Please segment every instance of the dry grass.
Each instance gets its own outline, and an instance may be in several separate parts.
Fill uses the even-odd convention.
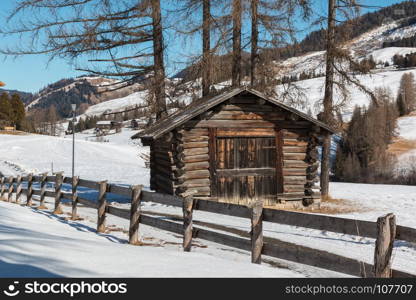
[[[340,214],[365,211],[365,209],[356,205],[352,202],[344,199],[334,198],[327,196],[321,200],[320,205],[312,205],[308,207],[303,207],[283,208],[284,210],[302,212],[320,213],[325,214]]]
[[[388,150],[388,152],[397,156],[412,150],[416,149],[416,141],[412,140],[408,140],[400,138],[395,138],[393,141],[393,143],[389,145]]]

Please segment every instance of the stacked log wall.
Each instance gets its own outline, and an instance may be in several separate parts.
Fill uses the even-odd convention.
[[[172,147],[172,134],[167,134],[167,135],[154,141],[151,147],[150,165],[151,171],[151,189],[155,190],[155,191],[169,194],[173,194],[175,186],[173,174],[175,169],[174,154]]]
[[[277,195],[275,203],[267,203],[266,205],[297,203],[309,204],[320,199],[319,188],[317,184],[317,147],[320,128],[292,113],[266,103],[262,99],[251,96],[239,96],[231,99],[187,122],[172,132],[171,140],[162,139],[153,145],[153,162],[158,174],[151,173],[157,182],[157,190],[180,195],[189,190],[196,190],[196,197],[213,200],[217,200],[211,188],[214,174],[210,171],[216,166],[211,161],[210,154],[210,132],[228,128],[257,130],[261,134],[275,127],[279,133],[282,153],[281,158],[282,165],[281,172],[281,189]],[[163,189],[161,182],[165,182]]]
[[[193,197],[202,198],[209,198],[211,194],[210,183],[209,158],[209,139],[208,128],[187,128],[184,126],[183,128],[175,131],[174,136],[175,142],[174,147],[176,163],[175,178],[176,189],[175,194],[180,195],[189,190],[194,190],[196,192]]]

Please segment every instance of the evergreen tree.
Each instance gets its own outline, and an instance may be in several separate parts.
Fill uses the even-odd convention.
[[[10,100],[11,111],[10,118],[11,123],[17,127],[15,128],[19,130],[23,129],[23,124],[25,117],[25,107],[18,94],[13,94]]]
[[[12,109],[11,104],[9,99],[9,95],[6,93],[4,93],[0,95],[0,120],[2,120],[6,122],[7,123],[9,123],[11,115],[12,115]]]

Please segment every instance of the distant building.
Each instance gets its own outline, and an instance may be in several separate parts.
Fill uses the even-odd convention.
[[[99,135],[103,135],[108,134],[110,130],[115,130],[117,134],[118,133],[121,132],[122,128],[122,122],[116,121],[98,121],[96,124],[96,130],[97,136]]]

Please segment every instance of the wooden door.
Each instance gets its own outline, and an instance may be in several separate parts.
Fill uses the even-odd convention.
[[[252,201],[260,199],[267,203],[271,200],[276,198],[278,190],[278,158],[276,145],[277,137],[272,135],[260,136],[248,136],[242,132],[240,136],[218,136],[215,138],[216,158],[215,162],[216,185],[215,190],[219,201],[236,203],[246,205]]]

